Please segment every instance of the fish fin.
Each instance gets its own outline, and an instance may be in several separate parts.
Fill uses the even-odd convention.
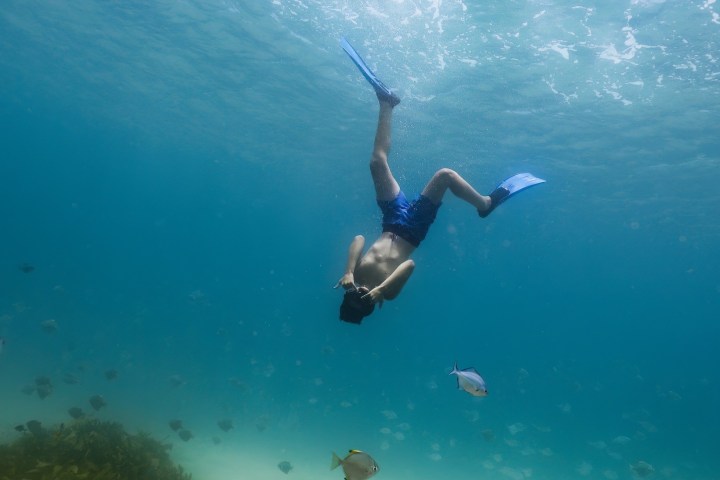
[[[454,364],[454,366],[452,370],[449,374],[450,375],[456,374],[459,370],[457,365],[457,361],[455,361]]]
[[[463,371],[468,372],[472,372],[477,374],[480,375],[478,371],[473,367],[469,367],[462,370]]]
[[[362,451],[354,449],[350,449],[352,450],[349,450],[349,454],[354,454],[363,453]]]
[[[333,470],[337,468],[342,462],[342,459],[339,458],[336,453],[333,452],[332,457],[331,465],[330,469]]]

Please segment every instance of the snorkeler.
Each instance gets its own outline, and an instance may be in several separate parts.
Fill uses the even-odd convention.
[[[346,291],[340,308],[340,319],[347,322],[358,324],[374,310],[376,304],[396,298],[413,272],[414,262],[409,257],[425,238],[430,226],[434,221],[446,190],[473,206],[483,219],[516,192],[545,181],[525,172],[503,181],[488,197],[479,193],[456,172],[448,168],[442,168],[435,173],[419,196],[412,201],[408,201],[392,173],[388,163],[388,154],[391,142],[391,124],[393,108],[400,103],[400,98],[386,87],[367,66],[350,44],[343,37],[341,45],[376,92],[380,109],[373,151],[370,162],[370,169],[375,189],[377,202],[383,214],[381,235],[362,256],[365,240],[361,234],[354,238],[349,248],[345,272],[334,288],[342,286]]]

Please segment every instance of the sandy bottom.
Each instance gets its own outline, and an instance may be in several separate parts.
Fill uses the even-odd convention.
[[[280,461],[278,455],[270,450],[255,448],[251,445],[240,448],[231,445],[195,446],[189,444],[174,448],[173,458],[187,471],[192,473],[193,479],[204,480],[225,480],[235,478],[250,478],[256,480],[275,480],[285,478],[286,476],[277,466]],[[289,473],[286,478],[295,480],[327,478],[341,480],[343,475],[339,472],[330,472],[329,467],[329,455],[327,465],[316,465],[308,461],[290,461],[293,468]]]
[[[514,447],[504,442],[469,444],[456,448],[449,442],[424,439],[388,441],[385,433],[378,433],[373,437],[359,438],[357,433],[329,424],[313,432],[298,428],[289,429],[271,428],[260,432],[252,426],[240,425],[226,434],[213,423],[191,418],[182,419],[193,431],[194,438],[185,443],[169,428],[167,416],[156,411],[128,409],[112,404],[105,410],[95,413],[99,419],[121,422],[128,432],[145,431],[159,441],[172,443],[173,447],[170,452],[172,459],[196,480],[222,480],[239,479],[268,480],[343,480],[343,471],[329,469],[332,451],[344,456],[348,448],[358,448],[369,452],[380,465],[378,480],[410,478],[414,480],[449,478],[456,480],[552,480],[569,478],[585,480],[630,480],[635,478],[628,465],[638,457],[630,456],[614,459],[598,449],[594,456],[573,456],[571,452],[556,446],[549,448]],[[0,443],[7,443],[21,435],[13,428],[33,418],[48,426],[70,421],[67,411],[68,406],[77,405],[77,395],[59,393],[45,400],[0,388]],[[652,478],[659,480],[678,478],[701,480],[714,478],[703,465],[674,465],[671,458],[653,461],[657,468]],[[278,468],[278,463],[288,461],[294,467],[287,475]]]

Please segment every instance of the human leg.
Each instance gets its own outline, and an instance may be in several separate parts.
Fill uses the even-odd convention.
[[[489,196],[481,195],[465,180],[454,170],[447,168],[442,168],[435,173],[423,190],[422,195],[431,201],[436,204],[440,204],[447,189],[449,189],[454,195],[472,205],[480,212],[484,212],[490,208],[491,200]]]
[[[376,192],[376,197],[378,201],[390,201],[394,199],[400,191],[399,185],[393,176],[388,163],[388,154],[390,149],[391,139],[391,127],[393,104],[378,95],[380,107],[378,122],[373,151],[370,162],[370,169]]]

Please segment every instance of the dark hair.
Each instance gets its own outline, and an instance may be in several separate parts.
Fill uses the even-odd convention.
[[[353,288],[345,292],[342,303],[340,307],[340,313],[339,318],[343,321],[356,324],[360,324],[363,318],[371,314],[374,310],[375,306],[370,297],[361,298],[368,293],[367,289],[361,287],[361,289],[357,289]]]

